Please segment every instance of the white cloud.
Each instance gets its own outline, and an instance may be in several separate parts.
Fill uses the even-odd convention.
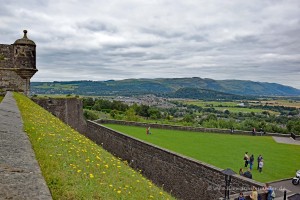
[[[0,0],[0,23],[1,43],[12,43],[22,35],[22,30],[27,29],[29,38],[35,41],[37,45],[37,66],[39,71],[31,81],[76,80],[80,79],[91,80],[124,79],[129,78],[196,77],[219,79],[238,79],[278,83],[292,86],[300,89],[299,75],[300,71],[300,40],[299,36],[300,28],[300,1],[296,0],[277,1],[265,0],[243,1],[236,0],[230,1],[213,0],[209,1],[189,0],[184,1],[158,0],[141,1],[135,0],[92,0],[88,1],[72,0],[59,1],[55,0],[29,0],[25,1],[17,0]]]

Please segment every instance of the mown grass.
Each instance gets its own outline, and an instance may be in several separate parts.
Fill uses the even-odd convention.
[[[269,182],[294,176],[296,170],[300,168],[299,159],[300,161],[300,145],[277,144],[271,137],[265,136],[250,136],[225,134],[203,133],[190,132],[186,131],[168,130],[151,128],[152,135],[146,135],[146,129],[142,127],[127,126],[112,124],[104,124],[106,126],[126,134],[184,155],[213,165],[223,169],[230,168],[238,173],[239,169],[244,168],[244,162],[243,157],[245,152],[248,151],[250,155],[254,153],[255,159],[253,174],[253,179],[263,182]],[[261,174],[257,170],[257,163],[256,161],[259,154],[263,156],[265,165]]]
[[[13,93],[20,110],[24,124],[24,129],[28,135],[45,179],[54,199],[101,199],[105,200],[142,199],[175,199],[167,193],[142,176],[140,172],[136,172],[128,166],[127,162],[121,160],[115,157],[85,137],[74,130],[21,94]]]

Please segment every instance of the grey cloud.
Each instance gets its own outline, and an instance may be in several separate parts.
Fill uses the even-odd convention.
[[[163,29],[149,28],[145,28],[145,27],[140,29],[141,33],[151,34],[159,37],[166,38],[169,40],[173,39],[174,38],[182,37],[185,33],[182,31],[176,31],[166,28],[165,30]]]
[[[117,27],[114,26],[105,22],[93,19],[92,20],[86,21],[81,22],[77,24],[78,28],[81,29],[86,29],[92,32],[101,32],[116,33],[118,31]]]
[[[298,0],[279,1],[259,0],[241,2],[236,0],[225,2],[216,0],[206,1],[198,1],[194,0],[177,2],[164,0],[147,2],[128,0],[122,2],[113,0],[109,1],[92,0],[88,2],[80,1],[62,1],[54,3],[48,0],[43,1],[33,0],[24,1],[2,0],[4,6],[0,6],[0,13],[1,21],[0,25],[1,43],[12,43],[22,36],[22,31],[25,27],[29,32],[29,38],[37,42],[37,60],[39,72],[34,76],[33,80],[68,80],[81,79],[98,80],[136,78],[190,77],[197,76],[204,78],[221,79],[238,79],[260,81],[274,81],[300,88],[299,76],[300,48],[300,21],[299,23],[300,4]]]

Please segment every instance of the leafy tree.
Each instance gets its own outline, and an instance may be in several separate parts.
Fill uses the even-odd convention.
[[[300,120],[292,120],[288,122],[287,125],[287,129],[290,133],[291,132],[295,133],[300,134]]]
[[[137,106],[135,110],[138,115],[142,116],[147,118],[151,116],[150,115],[149,111],[150,107],[146,105],[141,104],[143,105],[139,106]]]
[[[161,119],[162,117],[161,112],[156,108],[150,108],[148,111],[149,114],[151,119]]]
[[[89,97],[87,98],[83,98],[82,102],[83,100],[83,108],[92,108],[94,106],[95,102],[93,99],[94,98]]]
[[[125,119],[128,121],[138,121],[138,116],[136,114],[134,109],[133,108],[129,108],[126,112],[125,115]]]
[[[94,120],[99,119],[99,117],[94,111],[88,110],[85,109],[83,113],[83,114],[85,118],[85,119],[90,120]]]
[[[194,116],[190,114],[186,114],[183,119],[182,121],[190,123],[194,122]]]

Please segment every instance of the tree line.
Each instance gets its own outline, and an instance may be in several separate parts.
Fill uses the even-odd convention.
[[[235,112],[231,112],[225,109],[224,111],[215,109],[214,107],[203,107],[195,105],[188,105],[181,102],[173,101],[174,107],[170,108],[159,108],[142,104],[140,105],[137,104],[129,105],[120,101],[86,97],[88,98],[83,98],[84,115],[87,119],[94,120],[100,118],[99,113],[103,114],[107,117],[112,119],[134,121],[149,122],[188,126],[227,129],[231,129],[251,131],[254,127],[258,130],[262,130],[265,132],[272,132],[288,134],[292,132],[296,134],[300,134],[300,129],[299,110],[295,108],[291,108],[280,106],[249,106],[253,108],[259,108],[280,113],[280,115],[271,114],[271,112],[265,111],[259,113],[249,112],[251,113]]]

